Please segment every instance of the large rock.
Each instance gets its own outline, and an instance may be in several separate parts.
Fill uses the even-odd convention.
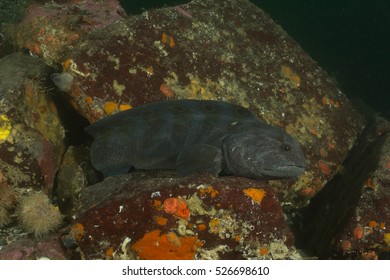
[[[21,239],[15,242],[8,246],[4,247],[0,251],[0,260],[38,260],[36,259],[45,260],[49,259],[54,260],[63,260],[69,257],[61,242],[61,239],[57,236],[53,236],[43,239],[39,240],[35,240],[28,238]]]
[[[40,3],[34,3],[29,6],[23,19],[18,23],[14,25],[10,25],[5,31],[14,46],[20,50],[26,48],[32,53],[43,58],[50,64],[59,63],[65,50],[72,49],[73,45],[85,34],[91,30],[100,28],[121,19],[126,14],[117,0],[101,1],[87,0],[85,1],[40,1]]]
[[[55,175],[61,159],[64,148],[64,130],[58,115],[56,107],[52,99],[47,92],[47,80],[52,70],[41,59],[20,53],[16,53],[0,59],[0,172],[2,185],[12,188],[33,188],[50,192],[54,182]]]
[[[278,26],[261,10],[247,1],[196,1],[177,7],[146,11],[142,15],[129,17],[88,35],[64,61],[65,72],[55,76],[53,81],[71,96],[73,106],[86,118],[92,122],[111,114],[150,102],[167,99],[215,99],[240,104],[250,109],[266,122],[283,128],[301,142],[307,161],[307,172],[297,180],[254,181],[241,178],[210,178],[194,176],[181,181],[172,174],[165,179],[146,173],[147,178],[142,179],[133,174],[110,178],[81,192],[80,211],[66,240],[77,243],[86,258],[281,258],[302,258],[294,250],[294,237],[283,217],[281,204],[288,213],[303,206],[336,174],[364,127],[365,122],[331,78]],[[182,203],[190,217],[178,217],[161,207],[168,200],[174,203]],[[243,190],[248,188],[256,194],[266,194],[262,203],[273,206],[269,208],[251,201]],[[211,199],[207,195],[201,198],[201,191],[209,186],[219,194]],[[204,209],[201,215],[192,205],[194,201]],[[153,244],[164,244],[161,255]],[[282,257],[274,251],[285,252]]]
[[[273,183],[283,199],[295,204],[316,194],[336,172],[364,126],[364,122],[334,81],[277,25],[261,10],[247,1],[194,1],[182,6],[146,11],[142,15],[129,17],[88,35],[73,52],[69,53],[65,62],[67,73],[56,77],[57,84],[69,90],[73,104],[83,116],[93,122],[107,115],[149,102],[171,98],[184,99],[218,99],[240,104],[252,110],[261,118],[267,122],[283,128],[301,142],[307,159],[307,172],[296,183],[283,181]],[[73,83],[65,87],[72,79]]]
[[[49,76],[53,69],[40,59],[26,54],[16,53],[5,57],[0,60],[0,214],[0,225],[1,231],[0,244],[7,253],[6,245],[18,239],[23,238],[23,234],[16,230],[15,223],[16,217],[24,231],[33,232],[37,234],[51,232],[51,226],[45,222],[52,217],[48,211],[52,210],[57,216],[57,228],[62,219],[57,209],[49,203],[49,199],[44,193],[51,195],[53,189],[56,173],[59,167],[64,149],[64,142],[65,132],[55,104],[48,90],[53,87],[49,82]],[[42,203],[27,203],[22,198],[25,194],[34,192],[39,191],[48,205],[42,205]],[[32,204],[36,205],[27,211],[14,211],[23,205],[25,210]],[[1,252],[1,258],[14,255]],[[24,258],[22,254],[16,254],[15,257],[19,256]]]
[[[343,164],[343,172],[334,177],[312,201],[308,207],[302,211],[304,219],[300,222],[302,231],[297,233],[299,247],[303,248],[322,258],[365,259],[389,259],[390,239],[390,149],[390,122],[375,116],[349,157]]]
[[[385,141],[372,131],[373,124],[361,135],[366,123],[331,78],[278,26],[260,9],[245,0],[233,1],[196,0],[182,6],[148,11],[138,16],[128,17],[104,28],[90,33],[80,33],[79,44],[66,53],[63,60],[64,72],[53,76],[55,83],[69,95],[71,105],[91,123],[108,115],[153,101],[168,99],[215,99],[240,104],[250,109],[266,122],[283,128],[301,142],[307,160],[307,171],[299,179],[264,181],[227,177],[213,178],[203,175],[177,179],[174,173],[136,173],[109,178],[95,185],[85,188],[85,171],[79,164],[82,153],[72,150],[70,162],[64,161],[59,192],[60,200],[65,202],[62,208],[69,218],[76,216],[70,230],[61,240],[73,253],[80,252],[83,258],[145,259],[158,258],[181,259],[205,259],[252,258],[257,259],[300,258],[305,257],[295,251],[294,240],[312,255],[324,258],[373,258],[383,256],[388,248],[389,232],[386,226],[389,219],[386,204],[388,200],[388,159],[381,159],[382,173],[374,173],[380,155],[386,155]],[[296,223],[302,231],[292,232],[288,225],[292,220],[285,221],[286,214],[294,213],[309,202],[308,207],[291,217],[304,217]],[[51,63],[63,56],[66,47],[57,52],[55,44],[44,56]],[[7,114],[2,121],[3,133],[7,138],[11,120]],[[70,185],[66,186],[66,177],[75,178]],[[363,182],[369,186],[362,195]],[[381,205],[375,211],[371,205]]]
[[[57,176],[56,195],[61,212],[69,218],[75,214],[76,209],[75,209],[80,191],[84,189],[84,188],[97,182],[97,176],[89,161],[89,149],[81,144],[80,146],[72,146],[68,147],[63,157]]]
[[[81,191],[80,200],[80,208],[73,226],[66,240],[72,239],[78,246],[82,256],[87,259],[103,259],[107,258],[122,259],[272,259],[301,258],[294,248],[294,237],[284,219],[283,212],[273,189],[263,182],[242,178],[213,178],[209,176],[198,175],[182,179],[172,179],[161,174],[144,174],[140,173],[111,177],[98,184],[89,187]]]

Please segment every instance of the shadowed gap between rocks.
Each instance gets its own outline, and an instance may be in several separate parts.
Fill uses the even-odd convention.
[[[89,125],[89,122],[83,117],[73,108],[65,97],[60,93],[56,93],[51,96],[56,106],[61,120],[64,126],[65,130],[65,146],[67,147],[76,145],[87,144],[92,142],[92,137],[83,130]]]
[[[327,259],[331,257],[336,245],[338,236],[345,227],[349,219],[353,215],[361,195],[363,186],[365,181],[376,168],[382,146],[386,137],[386,133],[376,138],[375,131],[375,119],[373,116],[362,135],[343,163],[343,168],[325,186],[311,201],[309,205],[300,211],[299,216],[301,217],[300,226],[296,234],[296,246],[310,254],[318,257],[321,259]]]
[[[51,97],[55,104],[60,118],[65,130],[65,139],[64,139],[66,150],[67,152],[70,147],[76,151],[71,153],[74,158],[74,162],[80,163],[85,162],[84,174],[79,174],[79,176],[85,176],[88,182],[96,182],[95,176],[98,179],[102,179],[93,170],[90,166],[89,157],[90,156],[85,154],[88,153],[88,148],[93,140],[91,136],[84,131],[85,127],[89,126],[89,122],[77,112],[63,94],[59,91],[55,90]],[[55,198],[55,203],[58,204],[62,212],[67,214],[65,216],[65,220],[68,224],[70,222],[68,213],[73,206],[72,202],[66,199],[63,201],[59,198],[59,172],[56,173],[53,189],[53,198]],[[63,162],[68,160],[65,155],[63,155],[60,172],[63,168]],[[65,172],[61,179],[62,180],[61,184],[64,185],[64,177],[68,176]],[[67,184],[71,185],[70,180],[74,179],[69,177],[66,183]],[[63,200],[64,193],[60,196]],[[70,192],[74,190],[66,188]],[[67,192],[68,197],[72,195]],[[64,189],[64,186],[60,187]]]

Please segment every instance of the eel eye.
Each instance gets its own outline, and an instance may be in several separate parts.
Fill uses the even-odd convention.
[[[281,145],[281,149],[284,151],[290,151],[291,149],[291,145],[285,143]]]

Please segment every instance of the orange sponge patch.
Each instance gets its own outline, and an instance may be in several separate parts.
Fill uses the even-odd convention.
[[[132,250],[135,251],[140,259],[153,260],[189,260],[193,259],[196,253],[196,249],[202,246],[202,243],[197,237],[191,236],[180,237],[173,233],[161,234],[161,230],[155,230],[145,234],[142,238],[132,245]]]
[[[163,204],[164,206],[164,211],[169,214],[173,214],[174,216],[179,217],[184,219],[188,219],[190,215],[190,211],[187,205],[187,203],[184,199],[179,197],[179,198],[166,198]]]
[[[249,196],[255,203],[260,204],[262,204],[261,203],[263,199],[266,195],[266,194],[265,190],[261,189],[253,188],[248,188],[243,190],[245,194]]]

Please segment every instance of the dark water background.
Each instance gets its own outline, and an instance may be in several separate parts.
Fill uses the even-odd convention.
[[[361,99],[377,112],[390,119],[390,0],[252,0],[251,2],[264,10],[296,40],[315,61],[332,76],[336,78],[341,88],[350,99]],[[120,0],[121,4],[126,10],[128,14],[138,14],[147,9],[179,5],[190,1],[168,0]]]

